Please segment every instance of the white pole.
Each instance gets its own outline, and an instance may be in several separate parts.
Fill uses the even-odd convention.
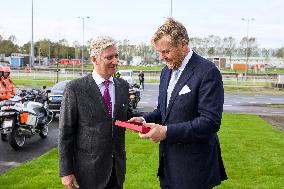
[[[82,36],[83,34],[82,43],[82,75],[83,77],[84,68],[83,66],[84,62],[84,18],[85,20],[84,16],[82,19],[83,27],[82,34],[83,32]]]
[[[33,67],[34,61],[34,41],[33,26],[33,0],[32,1],[32,16],[31,31],[31,42],[30,57],[30,67]]]
[[[82,19],[82,43],[81,47],[82,55],[81,59],[82,63],[81,61],[82,68],[81,68],[82,70],[81,73],[83,77],[84,68],[83,65],[84,67],[83,63],[84,65],[84,39],[85,25],[84,23],[85,19],[89,19],[90,18],[89,16],[85,17],[81,17],[79,16],[78,18]]]
[[[247,74],[249,65],[248,60],[249,60],[248,56],[249,40],[249,25],[250,21],[254,21],[254,18],[247,19],[243,18],[242,19],[242,20],[247,22],[247,29],[246,33],[247,31],[246,36],[247,40],[246,43],[247,41],[246,46],[246,61],[245,76],[245,82],[247,79]]]
[[[172,17],[172,0],[171,0],[170,13],[170,17]]]

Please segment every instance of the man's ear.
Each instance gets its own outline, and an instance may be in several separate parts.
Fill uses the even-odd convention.
[[[91,59],[94,65],[96,62],[96,57],[94,56],[92,56]]]
[[[184,39],[181,40],[181,44],[184,48],[184,46],[188,46],[188,44],[186,40]]]
[[[180,44],[181,46],[181,47],[186,54],[188,50],[189,50],[188,43],[187,41],[183,39]]]

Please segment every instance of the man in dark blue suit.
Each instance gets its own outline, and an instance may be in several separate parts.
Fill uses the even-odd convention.
[[[221,74],[216,66],[211,62],[198,55],[188,47],[189,39],[186,28],[180,23],[169,17],[164,24],[158,28],[152,39],[152,43],[154,47],[159,53],[161,58],[165,61],[167,66],[163,69],[160,78],[158,105],[154,111],[146,114],[142,117],[134,117],[129,121],[144,121],[145,126],[151,127],[151,130],[146,134],[139,134],[141,138],[152,140],[154,142],[160,142],[159,164],[158,175],[160,179],[160,186],[164,189],[208,189],[218,185],[227,178],[221,155],[221,151],[217,133],[220,127],[223,109],[224,97],[224,92]]]

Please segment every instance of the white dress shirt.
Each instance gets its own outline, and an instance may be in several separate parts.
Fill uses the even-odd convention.
[[[102,83],[106,80],[100,76],[95,70],[93,70],[92,75],[93,78],[98,86],[102,96],[103,96],[105,88],[104,84]],[[114,107],[115,101],[115,87],[113,77],[111,76],[108,80],[110,81],[109,88],[110,95],[112,104],[112,118],[113,116]]]
[[[173,70],[172,72],[170,81],[168,86],[167,93],[167,108],[170,100],[171,94],[181,74],[185,68],[193,53],[193,52],[191,49],[189,52],[182,62],[181,66],[176,70]]]

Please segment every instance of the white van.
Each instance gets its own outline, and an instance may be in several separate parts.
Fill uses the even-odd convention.
[[[130,84],[132,84],[130,85],[134,84],[134,75],[132,70],[118,70],[119,74],[120,72],[120,77],[125,80]]]

